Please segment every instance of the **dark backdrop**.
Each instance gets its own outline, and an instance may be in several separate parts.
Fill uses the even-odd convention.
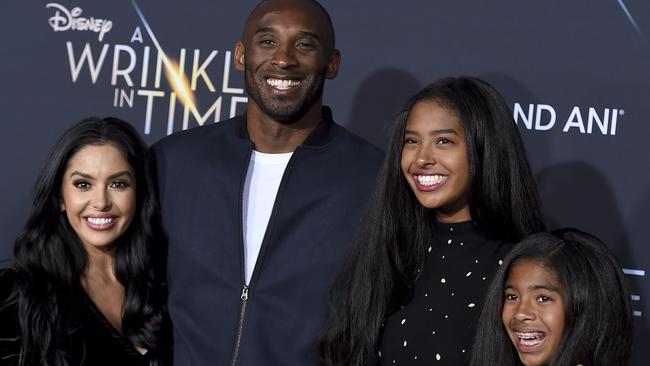
[[[384,126],[405,98],[432,80],[447,75],[476,75],[495,85],[508,99],[523,135],[539,183],[550,226],[574,226],[600,236],[613,248],[625,269],[633,291],[636,327],[635,365],[646,364],[640,356],[650,337],[650,283],[645,271],[650,267],[650,250],[646,236],[650,215],[650,110],[650,2],[643,0],[548,0],[543,2],[458,0],[452,1],[323,1],[332,14],[343,59],[339,78],[326,84],[325,102],[333,107],[335,120],[383,148],[385,140]],[[10,259],[12,242],[27,214],[32,186],[51,146],[64,129],[87,115],[116,116],[130,121],[151,144],[171,132],[223,119],[244,109],[243,78],[228,62],[244,20],[257,1],[146,0],[132,1],[33,0],[2,2],[0,26],[2,91],[0,101],[3,117],[0,129],[0,162],[5,169],[0,184],[0,259]],[[187,112],[165,78],[166,62],[161,62],[159,84],[156,80],[158,50],[153,37],[172,62],[181,63],[190,83],[195,79],[196,112]]]

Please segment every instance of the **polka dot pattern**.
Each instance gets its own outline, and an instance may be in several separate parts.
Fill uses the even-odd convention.
[[[476,325],[483,303],[483,298],[490,281],[511,245],[487,240],[472,221],[454,224],[445,224],[437,223],[434,241],[424,246],[426,260],[412,292],[395,312],[386,318],[383,336],[380,346],[383,365],[469,365],[470,349]]]

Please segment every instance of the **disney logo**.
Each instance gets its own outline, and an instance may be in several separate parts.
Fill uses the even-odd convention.
[[[47,21],[55,32],[71,30],[84,31],[91,31],[99,34],[98,37],[100,42],[102,41],[105,34],[111,30],[113,24],[111,20],[89,17],[91,18],[80,17],[83,11],[80,7],[74,7],[73,9],[69,10],[65,7],[57,3],[48,3],[45,8],[52,8],[56,9],[55,14]]]

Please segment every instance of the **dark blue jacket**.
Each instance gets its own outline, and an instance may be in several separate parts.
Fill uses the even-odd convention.
[[[328,108],[324,107],[322,121],[301,147],[295,151],[285,171],[249,287],[244,286],[242,212],[243,187],[253,145],[247,134],[245,116],[175,134],[158,142],[152,149],[156,159],[163,228],[169,240],[168,257],[169,311],[173,321],[175,365],[230,365],[253,366],[278,365],[319,365],[315,342],[326,318],[328,291],[347,251],[373,188],[382,157],[378,149],[333,122]]]

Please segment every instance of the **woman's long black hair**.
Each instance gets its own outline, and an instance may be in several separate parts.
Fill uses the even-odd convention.
[[[539,233],[526,238],[511,251],[491,283],[481,315],[472,352],[472,366],[487,366],[498,365],[509,366],[522,365],[516,351],[505,330],[501,317],[504,301],[504,284],[513,265],[521,260],[534,260],[551,270],[557,275],[563,291],[565,318],[564,330],[558,350],[549,362],[549,366],[572,365],[626,365],[629,358],[632,336],[632,313],[629,290],[622,271],[614,256],[598,238],[575,229],[564,229],[551,233]]]
[[[378,364],[377,349],[381,325],[387,315],[393,311],[416,278],[416,271],[424,261],[424,245],[429,242],[432,235],[435,212],[420,205],[402,174],[400,163],[404,140],[404,130],[411,110],[419,101],[433,101],[455,113],[463,123],[467,141],[470,172],[469,204],[471,217],[487,236],[494,239],[515,242],[528,235],[545,230],[540,201],[521,138],[510,111],[501,95],[486,82],[473,77],[443,78],[426,87],[409,99],[395,120],[386,158],[367,214],[357,235],[353,249],[335,282],[330,299],[330,320],[318,346],[321,357],[326,364],[353,366]]]
[[[64,342],[75,326],[70,320],[70,298],[77,298],[83,289],[80,281],[87,264],[87,255],[78,237],[67,221],[65,212],[61,212],[62,178],[70,158],[84,146],[111,144],[121,151],[136,174],[136,210],[134,218],[126,232],[120,238],[115,250],[115,274],[125,290],[123,309],[122,332],[134,345],[148,349],[156,348],[162,341],[161,331],[166,322],[164,281],[160,277],[160,267],[163,263],[162,238],[157,222],[158,210],[147,147],[133,127],[126,122],[113,118],[100,119],[92,117],[80,121],[65,132],[54,147],[37,181],[33,203],[26,224],[16,239],[14,248],[16,280],[16,297],[21,337],[20,365],[66,365]]]

